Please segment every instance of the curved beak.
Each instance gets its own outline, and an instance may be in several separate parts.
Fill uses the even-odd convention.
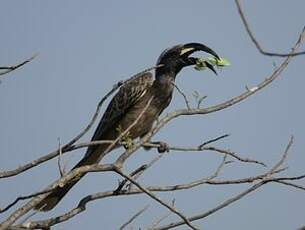
[[[180,56],[185,56],[187,57],[193,53],[198,51],[202,51],[210,54],[219,60],[221,60],[220,59],[216,52],[214,51],[210,48],[200,43],[188,43],[183,45],[180,52]]]
[[[216,52],[214,51],[210,48],[200,43],[188,43],[183,45],[180,52],[180,56],[188,60],[188,63],[191,65],[195,65],[199,59],[194,57],[188,57],[195,52],[202,51],[210,54],[216,58],[216,59],[220,60],[220,59]],[[212,71],[217,75],[217,73],[213,66],[213,65],[209,64],[211,63],[205,62],[206,67],[210,69]]]

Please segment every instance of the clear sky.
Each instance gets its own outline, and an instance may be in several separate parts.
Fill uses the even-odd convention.
[[[166,48],[180,43],[201,42],[211,47],[220,55],[229,59],[232,65],[219,73],[218,78],[208,71],[198,72],[191,68],[183,70],[178,76],[177,83],[190,98],[195,90],[208,97],[204,102],[204,106],[216,104],[242,92],[247,84],[251,88],[268,76],[274,68],[273,63],[279,64],[282,59],[262,56],[254,47],[244,29],[233,1],[185,1],[179,0],[157,1],[89,1],[73,0],[33,1],[2,0],[0,10],[0,65],[10,65],[22,60],[37,52],[39,56],[31,63],[3,78],[0,87],[0,170],[12,169],[56,149],[58,136],[65,143],[76,135],[89,121],[99,100],[116,82],[155,64],[160,53]],[[227,133],[232,135],[215,145],[233,150],[244,156],[264,161],[269,165],[279,159],[291,135],[296,136],[288,161],[288,174],[293,176],[304,172],[305,157],[304,92],[304,56],[294,59],[279,79],[270,86],[247,100],[224,111],[203,116],[179,118],[164,128],[154,139],[166,141],[171,145],[188,146],[197,145],[208,139]],[[201,228],[210,229],[295,229],[305,224],[304,208],[305,204],[305,193],[281,185],[272,184],[266,186],[231,206],[195,224]],[[258,39],[266,49],[273,51],[288,52],[305,23],[305,1],[261,0],[257,1],[242,1],[249,22]],[[87,211],[69,221],[59,225],[54,229],[104,229],[116,229],[134,213],[149,203],[150,209],[134,223],[134,227],[145,227],[168,211],[144,195],[101,200],[89,204]],[[172,152],[165,156],[139,180],[143,185],[162,185],[186,182],[210,175],[222,159],[215,153],[194,153]],[[247,187],[248,186],[201,186],[190,190],[158,195],[168,203],[175,197],[177,208],[187,215],[195,214],[209,209]],[[59,176],[56,159],[18,176],[0,180],[0,201],[1,207],[19,196],[38,191]],[[119,177],[109,173],[102,175],[97,173],[86,176],[69,194],[54,211],[33,217],[38,219],[61,213],[75,206],[82,197],[89,194],[114,188]],[[239,178],[263,172],[264,168],[253,165],[243,165],[237,162],[227,166],[220,178]],[[158,154],[154,150],[147,152],[141,150],[129,160],[126,166],[127,171],[148,161]],[[176,93],[167,112],[184,107],[183,99]],[[64,159],[70,167],[81,158],[84,150],[67,155]],[[93,130],[82,141],[89,140]],[[167,221],[178,219],[172,215]]]

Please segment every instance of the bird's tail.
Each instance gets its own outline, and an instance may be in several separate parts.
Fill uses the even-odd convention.
[[[70,182],[62,187],[58,187],[53,191],[45,198],[33,208],[36,210],[43,211],[48,211],[54,208],[76,183],[80,180],[82,176],[86,175],[85,174],[77,178],[73,179],[74,180]]]
[[[54,208],[69,191],[86,173],[83,174],[78,176],[74,178],[62,187],[59,186],[53,191],[50,194],[34,207],[35,210],[44,211],[48,211]],[[71,171],[82,166],[89,165],[96,163],[98,163],[101,159],[103,155],[104,150],[107,148],[107,144],[98,148],[97,148],[89,154],[87,151],[87,153],[83,159],[75,166],[73,168]]]

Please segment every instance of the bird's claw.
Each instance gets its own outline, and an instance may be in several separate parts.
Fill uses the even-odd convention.
[[[159,144],[159,147],[157,149],[159,153],[169,152],[169,147],[167,143],[159,141],[161,142],[157,143]]]

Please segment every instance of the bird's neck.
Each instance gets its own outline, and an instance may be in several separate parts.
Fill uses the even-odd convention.
[[[165,73],[159,74],[157,72],[155,79],[156,77],[156,81],[161,84],[169,84],[167,83],[175,81],[176,75],[175,73],[171,72],[167,73]]]
[[[174,84],[173,84],[175,80],[176,74],[172,73],[166,73],[168,74],[164,74],[156,75],[156,78],[154,82],[155,87],[157,88],[159,93],[158,94],[162,95],[166,97],[166,96],[170,96],[172,93],[174,88]]]

